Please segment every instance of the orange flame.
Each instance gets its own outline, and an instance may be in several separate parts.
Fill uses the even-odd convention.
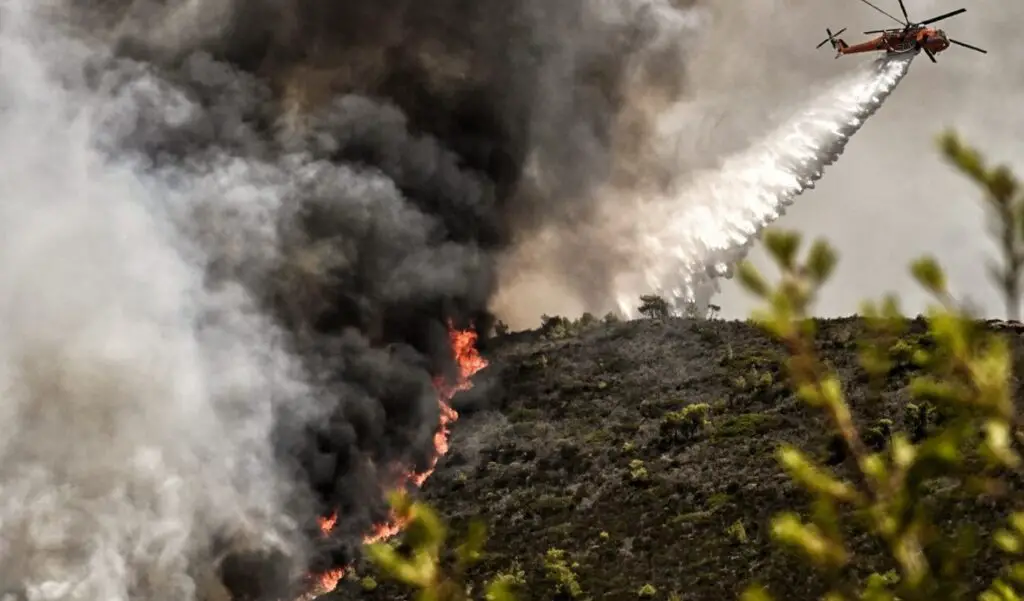
[[[459,373],[455,383],[446,383],[443,378],[434,378],[434,384],[438,392],[438,401],[440,412],[439,427],[434,436],[435,452],[427,469],[419,473],[405,471],[399,479],[398,489],[410,482],[419,488],[432,475],[441,456],[445,455],[449,449],[450,426],[459,418],[458,413],[451,407],[450,403],[455,394],[472,388],[471,377],[487,366],[488,362],[479,353],[475,346],[478,335],[474,330],[456,330],[449,321],[449,338],[453,354],[459,368]],[[333,591],[344,574],[344,568],[336,568],[313,577],[316,583],[315,590],[303,596],[304,601]],[[405,526],[404,522],[393,516],[389,522],[376,525],[371,533],[364,537],[364,542],[369,543],[379,542],[397,535]],[[329,535],[337,521],[337,513],[333,512],[330,516],[319,518],[320,530],[324,536]]]
[[[326,534],[332,531],[335,524],[337,520],[337,513],[333,513],[328,517],[322,517],[318,518],[319,526],[322,533]]]
[[[336,588],[338,583],[344,575],[344,568],[334,568],[320,575],[318,581],[318,585],[320,592],[316,594],[325,594],[331,592]]]

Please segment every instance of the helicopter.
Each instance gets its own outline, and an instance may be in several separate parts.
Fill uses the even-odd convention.
[[[845,32],[847,27],[834,34],[826,27],[828,37],[815,48],[820,48],[825,44],[831,42],[832,47],[837,51],[836,58],[845,55],[877,51],[884,51],[888,54],[901,54],[924,51],[932,62],[937,62],[935,55],[947,49],[953,44],[986,54],[986,50],[948,37],[944,30],[927,26],[933,23],[964,13],[966,9],[962,8],[916,23],[910,21],[903,0],[898,0],[905,19],[901,20],[866,0],[860,0],[904,27],[866,31],[865,35],[880,34],[873,39],[851,46],[838,36]]]

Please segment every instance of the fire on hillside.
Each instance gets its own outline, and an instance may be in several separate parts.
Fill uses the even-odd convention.
[[[451,406],[452,399],[459,392],[472,388],[471,377],[489,365],[476,348],[478,334],[472,329],[458,330],[449,322],[449,339],[453,356],[458,366],[458,373],[454,382],[449,382],[440,376],[434,379],[440,412],[439,426],[434,436],[435,451],[428,468],[420,472],[405,471],[393,488],[401,488],[411,485],[421,487],[434,471],[438,461],[449,449],[450,426],[458,419],[458,414]],[[310,589],[301,599],[307,600],[333,591],[344,574],[346,566],[339,566],[310,576]],[[364,538],[364,542],[371,543],[390,538],[401,532],[405,524],[393,515],[390,520],[376,525]],[[337,512],[319,518],[320,530],[325,537],[331,533],[337,521]]]

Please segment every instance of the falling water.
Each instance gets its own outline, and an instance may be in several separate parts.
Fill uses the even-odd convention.
[[[907,73],[915,54],[883,57],[846,76],[807,103],[779,127],[747,149],[724,159],[716,169],[701,172],[678,188],[647,205],[635,226],[638,263],[617,281],[617,302],[623,314],[632,315],[639,294],[653,292],[671,300],[679,312],[683,306],[703,306],[718,289],[718,277],[731,278],[733,266],[743,258],[765,227],[780,218],[799,194],[813,187],[827,166],[837,161],[849,140],[872,114],[877,111]]]

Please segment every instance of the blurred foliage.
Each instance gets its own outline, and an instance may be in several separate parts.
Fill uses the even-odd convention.
[[[1002,264],[992,264],[988,267],[990,275],[997,284],[1004,297],[1007,319],[1019,320],[1021,307],[1021,277],[1024,270],[1024,191],[1019,180],[1005,164],[990,168],[979,151],[964,144],[955,132],[947,131],[940,136],[939,145],[946,160],[974,183],[983,191],[985,204],[992,217],[993,238],[998,242],[1003,259]]]
[[[393,513],[406,527],[403,534],[408,551],[403,553],[387,542],[379,542],[366,545],[367,555],[376,567],[387,577],[414,588],[417,592],[416,601],[466,601],[472,598],[465,579],[467,569],[480,560],[486,539],[486,528],[480,520],[472,521],[465,539],[456,545],[454,565],[448,570],[442,569],[442,553],[448,537],[447,528],[435,511],[423,502],[413,502],[407,494],[395,493],[390,497]],[[513,601],[514,580],[499,575],[490,581],[483,593],[486,601]]]
[[[874,601],[940,601],[966,598],[968,581],[964,567],[974,548],[965,531],[950,539],[942,534],[926,500],[929,484],[952,479],[968,494],[998,494],[1002,484],[996,473],[1020,467],[1018,420],[1012,396],[1012,356],[1005,338],[984,328],[958,305],[948,290],[944,271],[933,258],[921,258],[911,265],[911,274],[934,299],[925,316],[932,345],[894,351],[904,355],[909,352],[918,368],[908,386],[920,421],[922,406],[939,406],[948,417],[934,434],[917,432],[914,438],[877,426],[863,434],[854,423],[838,374],[819,361],[814,345],[815,325],[810,310],[819,291],[837,266],[837,253],[824,241],[815,241],[800,262],[801,238],[797,233],[767,230],[763,242],[782,275],[777,282],[770,283],[747,261],[737,270],[741,284],[767,305],[753,314],[753,321],[788,348],[786,371],[792,387],[806,404],[826,414],[847,450],[846,456],[855,476],[845,480],[794,446],[782,445],[777,459],[791,478],[815,498],[809,520],[792,511],[775,516],[772,523],[772,539],[804,556],[830,583],[829,601],[860,599]],[[886,550],[891,572],[875,575],[862,587],[846,578],[855,559],[842,535],[842,516],[852,515]],[[865,303],[861,312],[873,332],[897,335],[906,323],[894,296],[877,303]],[[869,374],[881,374],[893,368],[891,335],[862,340],[859,359]],[[1024,585],[1024,565],[1013,565],[985,594],[986,601],[1019,599],[1014,587]],[[997,535],[997,542],[1006,553],[1024,552],[1020,528],[1024,521],[1024,513],[1014,515],[1007,530]],[[770,599],[766,591],[752,588],[744,597],[749,601]],[[888,445],[868,445],[869,436],[891,437]]]

